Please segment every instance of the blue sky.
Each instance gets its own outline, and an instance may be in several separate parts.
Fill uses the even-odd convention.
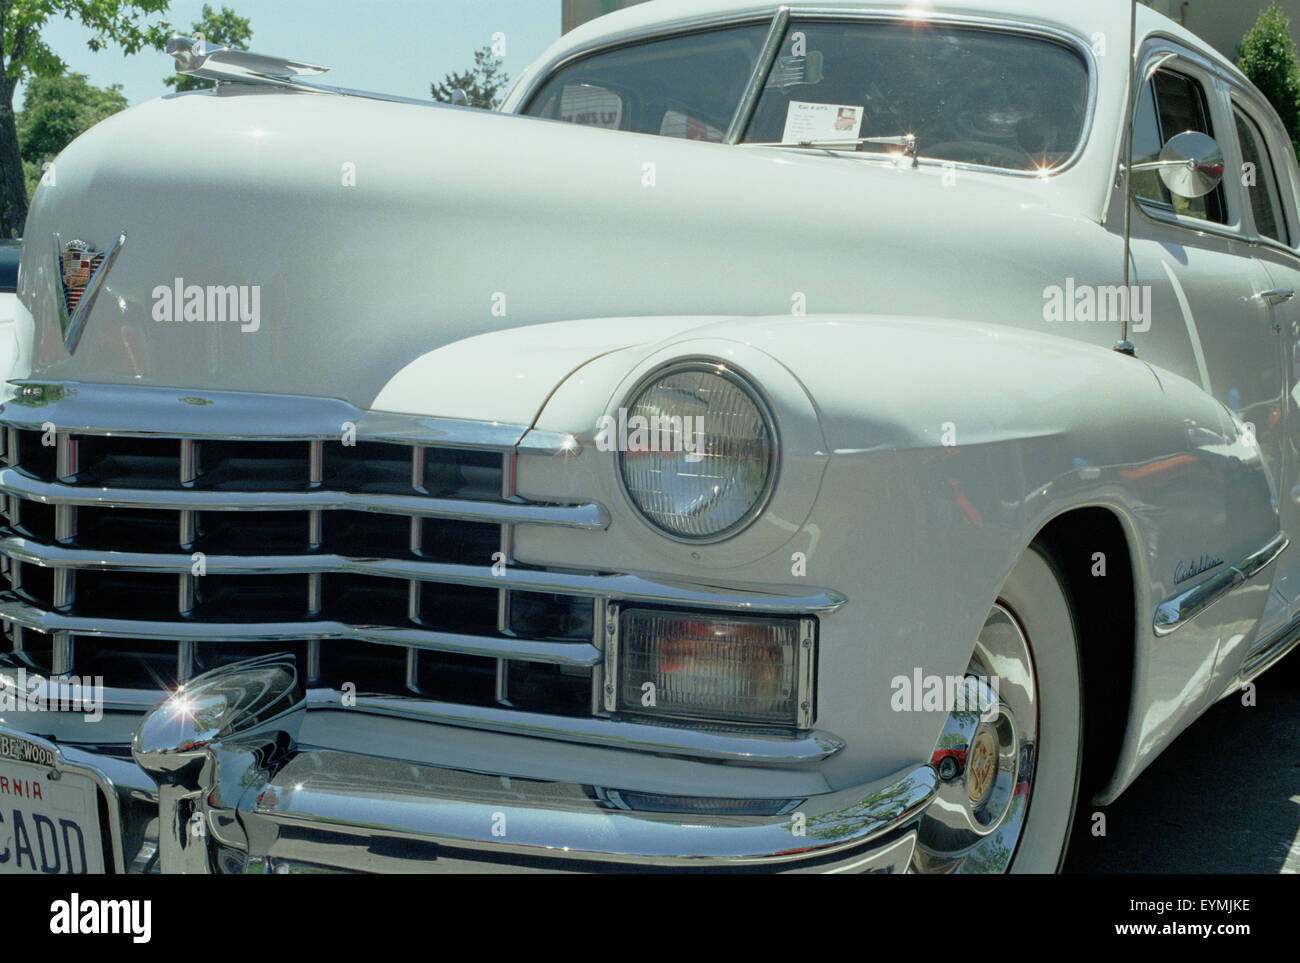
[[[494,33],[504,32],[507,46],[506,69],[512,79],[560,35],[561,0],[224,0],[239,15],[250,19],[253,32],[252,49],[333,67],[320,82],[416,97],[429,97],[429,83],[471,64],[473,50],[490,42]],[[120,83],[132,105],[167,92],[161,80],[171,72],[171,58],[150,50],[125,58],[117,48],[94,54],[86,48],[87,30],[59,19],[48,26],[45,37],[73,71],[85,73],[96,87]],[[164,20],[188,28],[200,15],[204,0],[173,0]],[[209,1],[219,10],[223,0]],[[21,109],[21,91],[14,106]]]

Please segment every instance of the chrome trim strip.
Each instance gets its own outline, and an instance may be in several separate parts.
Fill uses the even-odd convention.
[[[495,524],[541,525],[586,530],[605,530],[609,524],[608,510],[596,502],[572,505],[546,505],[520,501],[498,502],[419,495],[358,494],[320,490],[296,492],[251,492],[205,491],[192,488],[162,489],[107,488],[44,482],[11,468],[0,469],[0,493],[51,506],[76,505],[103,508],[143,508],[177,511],[316,511],[349,510]]]
[[[1279,533],[1261,548],[1249,554],[1235,565],[1219,570],[1193,587],[1170,598],[1157,607],[1153,622],[1154,633],[1159,637],[1169,635],[1240,585],[1252,578],[1281,554],[1290,543],[1285,533]]]
[[[751,589],[676,583],[621,573],[589,574],[508,567],[504,575],[492,575],[492,567],[390,559],[358,558],[328,554],[319,555],[239,556],[209,555],[204,559],[208,574],[254,574],[347,573],[489,588],[506,587],[536,592],[721,609],[726,611],[805,615],[831,613],[844,604],[846,598],[828,590],[812,588],[802,595],[785,595]],[[0,539],[0,553],[17,561],[42,567],[170,573],[189,572],[193,563],[190,555],[108,552],[52,546],[14,535]]]
[[[1263,643],[1257,642],[1248,653],[1238,673],[1237,681],[1228,689],[1227,695],[1237,690],[1240,686],[1256,678],[1290,652],[1300,641],[1300,616]]]
[[[263,441],[341,441],[351,425],[358,440],[462,449],[506,451],[522,444],[524,454],[572,455],[581,449],[571,434],[535,430],[523,425],[441,418],[382,411],[366,411],[338,399],[302,396],[83,383],[14,380],[15,395],[0,406],[0,420],[12,427],[41,431],[47,421],[60,431],[74,434]]]
[[[423,629],[348,624],[336,621],[306,619],[300,622],[252,623],[210,623],[182,620],[173,621],[84,617],[43,610],[9,593],[0,593],[0,621],[45,633],[63,633],[93,636],[156,639],[183,643],[206,642],[274,642],[333,639],[346,639],[416,649],[590,669],[600,661],[600,652],[588,643],[566,643],[468,635]],[[161,697],[154,692],[154,703]]]
[[[345,706],[341,690],[317,687],[306,690],[309,711],[336,711],[480,730],[637,751],[648,751],[706,760],[767,765],[807,764],[822,761],[840,752],[847,743],[833,734],[814,730],[791,735],[726,726],[694,727],[665,720],[661,723],[619,722],[599,718],[554,716],[499,707],[480,707],[434,701],[415,696],[376,696],[364,693],[348,694],[356,703]],[[142,713],[151,710],[172,693],[164,689],[104,688],[104,711]],[[4,666],[0,666],[0,688],[14,685]],[[58,685],[52,678],[46,685]]]
[[[799,650],[796,656],[797,661],[798,697],[796,708],[796,727],[802,730],[811,729],[815,716],[814,681],[815,654],[818,622],[813,618],[800,619],[799,638]]]
[[[322,709],[355,712],[556,740],[716,760],[762,764],[798,764],[819,762],[841,751],[847,743],[835,735],[815,730],[792,735],[720,726],[695,728],[666,721],[654,724],[583,717],[565,717],[491,707],[478,707],[417,698],[356,696],[354,705],[342,709],[341,693],[332,689],[314,689],[307,692],[308,710]]]

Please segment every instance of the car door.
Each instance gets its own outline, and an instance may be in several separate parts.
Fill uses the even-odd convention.
[[[1271,303],[1271,322],[1281,359],[1284,386],[1281,419],[1284,430],[1278,488],[1283,527],[1293,538],[1300,538],[1300,397],[1300,229],[1300,215],[1296,201],[1300,178],[1285,129],[1254,92],[1234,86],[1229,93],[1240,163],[1239,172],[1254,255],[1270,278],[1270,287],[1264,298]],[[1274,587],[1284,601],[1293,602],[1300,594],[1300,542],[1281,557]]]
[[[1274,308],[1266,294],[1275,286],[1267,270],[1255,255],[1237,177],[1229,177],[1205,198],[1187,199],[1171,195],[1156,171],[1133,174],[1132,256],[1138,282],[1152,291],[1148,334],[1136,323],[1132,337],[1139,357],[1189,377],[1228,407],[1256,438],[1275,484],[1282,477],[1286,388]],[[1164,144],[1174,136],[1192,129],[1231,146],[1235,138],[1230,110],[1213,65],[1181,47],[1165,52],[1175,54],[1144,83],[1134,124],[1134,163],[1157,159]]]

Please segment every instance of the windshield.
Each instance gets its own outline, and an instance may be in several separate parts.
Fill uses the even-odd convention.
[[[1089,89],[1087,67],[1080,54],[1061,44],[1029,36],[933,24],[889,22],[812,22],[792,24],[745,136],[745,142],[787,143],[914,136],[920,158],[1027,171],[1058,167],[1072,156],[1082,135]],[[863,149],[880,151],[888,149],[866,143]]]
[[[881,20],[792,20],[741,141],[753,144],[805,144],[895,154],[903,142],[922,159],[1023,171],[1042,171],[1060,167],[1073,156],[1083,136],[1089,97],[1089,74],[1083,55],[1071,46],[1045,37],[943,24]],[[535,94],[524,113],[592,126],[721,142],[738,112],[765,40],[767,25],[752,25],[670,37],[603,52],[563,67]]]

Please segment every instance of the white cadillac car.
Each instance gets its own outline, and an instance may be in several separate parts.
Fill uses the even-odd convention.
[[[0,869],[18,872],[211,872],[549,870],[1049,872],[1061,867],[1075,814],[1112,802],[1189,723],[1280,659],[1300,638],[1300,550],[1287,542],[1299,516],[1300,168],[1275,111],[1230,63],[1173,22],[1123,0],[1099,2],[654,0],[573,30],[524,73],[499,112],[326,87],[311,63],[172,40],[179,69],[219,81],[216,90],[166,96],[113,116],[68,146],[34,199],[25,232],[13,356],[4,393],[3,661],[0,728]]]

